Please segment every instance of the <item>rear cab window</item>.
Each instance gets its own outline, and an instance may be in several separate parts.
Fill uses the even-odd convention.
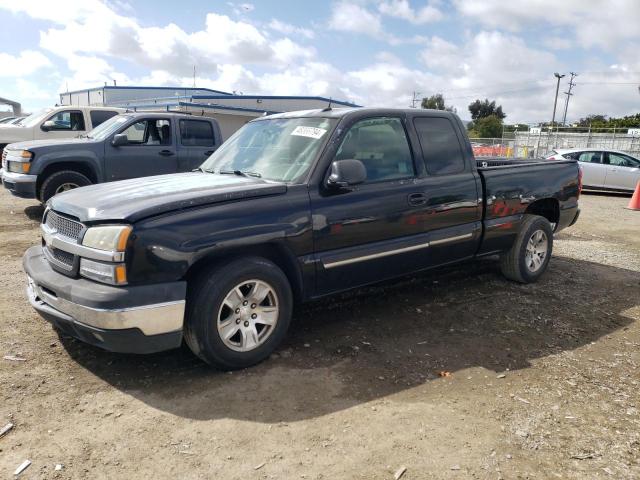
[[[91,110],[90,115],[91,123],[94,128],[109,119],[119,114],[115,111],[101,110]]]
[[[209,147],[215,145],[215,137],[213,127],[211,122],[203,120],[185,120],[181,119],[179,122],[181,141],[182,146],[194,146]]]
[[[427,171],[431,175],[444,175],[462,173],[465,169],[465,162],[463,153],[458,136],[453,125],[449,119],[441,117],[418,117],[414,119],[414,126],[418,135],[419,141]]]

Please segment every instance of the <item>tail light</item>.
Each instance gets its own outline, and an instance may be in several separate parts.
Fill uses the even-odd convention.
[[[583,170],[581,166],[579,164],[578,167],[578,199],[582,191],[583,185]]]

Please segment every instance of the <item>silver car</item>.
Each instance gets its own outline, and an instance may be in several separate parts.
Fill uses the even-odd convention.
[[[554,149],[547,159],[577,159],[583,171],[583,185],[585,189],[633,192],[640,179],[640,160],[624,152],[613,150],[577,148],[573,149]]]

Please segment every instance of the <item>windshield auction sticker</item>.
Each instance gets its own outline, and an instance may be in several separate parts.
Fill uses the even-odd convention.
[[[322,128],[303,126],[297,126],[291,133],[291,135],[309,137],[309,138],[318,139],[322,137],[326,132],[328,130]]]

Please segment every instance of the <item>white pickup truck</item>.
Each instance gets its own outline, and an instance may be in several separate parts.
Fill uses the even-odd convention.
[[[0,155],[7,144],[24,141],[35,140],[45,140],[63,138],[72,138],[84,134],[110,118],[126,110],[108,107],[68,106],[57,106],[55,107],[42,109],[23,119],[19,125],[8,125],[0,128]]]

